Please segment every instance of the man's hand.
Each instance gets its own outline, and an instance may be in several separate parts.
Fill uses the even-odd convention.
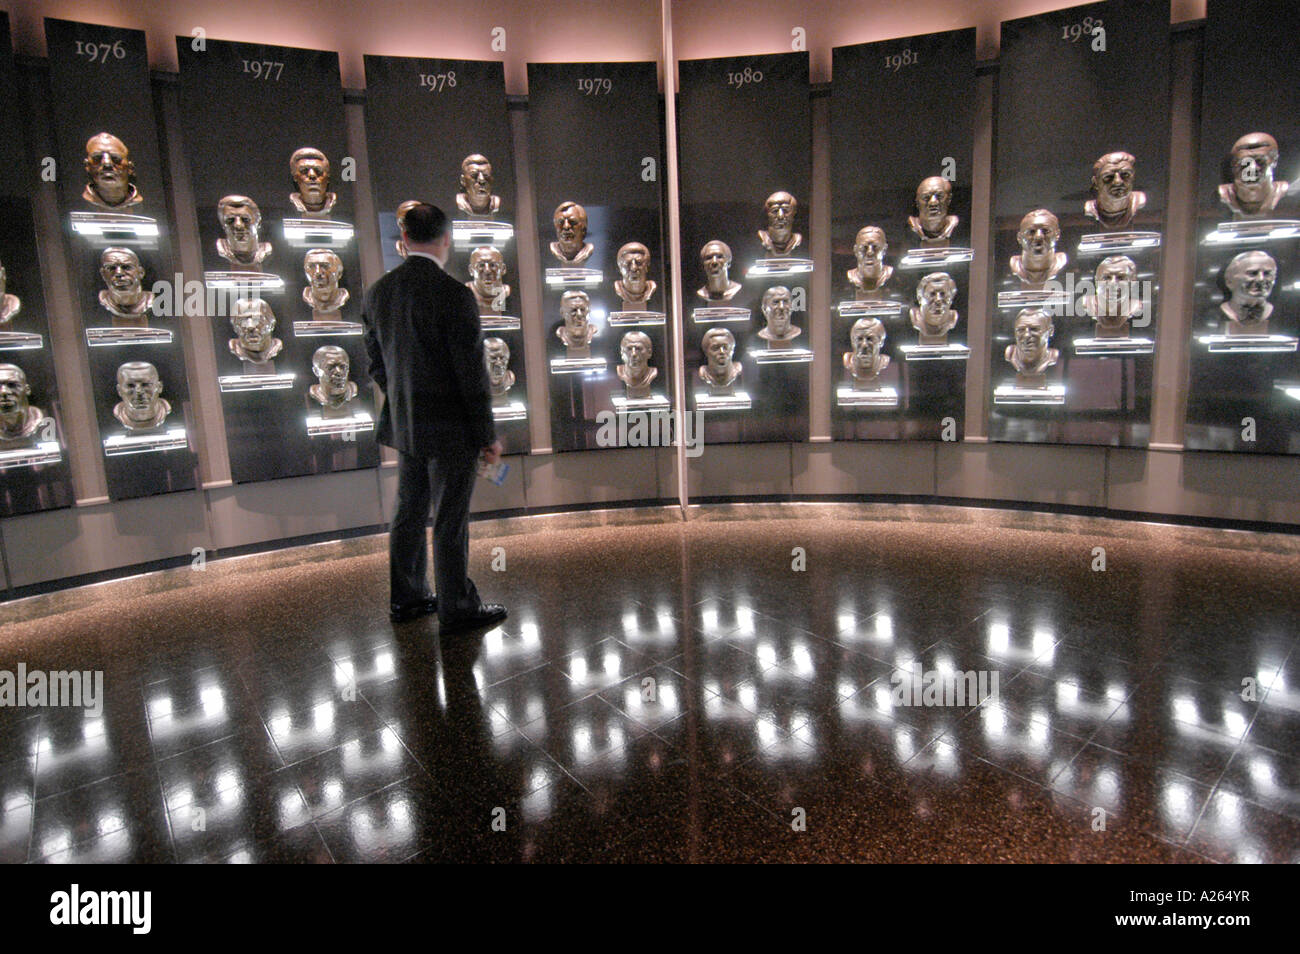
[[[499,462],[503,452],[503,447],[500,440],[496,440],[490,445],[481,450],[480,456],[483,461],[490,465],[495,465]]]

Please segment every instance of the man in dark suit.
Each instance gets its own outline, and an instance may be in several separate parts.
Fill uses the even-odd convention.
[[[397,506],[390,528],[390,617],[398,622],[437,612],[442,634],[490,625],[507,617],[505,606],[482,603],[468,574],[469,508],[479,458],[495,465],[503,450],[495,435],[477,304],[471,290],[442,270],[451,246],[450,224],[441,210],[422,202],[407,210],[402,220],[402,236],[407,252],[406,261],[373,284],[365,295],[362,317],[371,376],[386,396],[376,432],[379,441],[399,452]],[[434,518],[434,565],[437,595],[430,593],[427,575],[428,553],[425,531],[432,507]]]

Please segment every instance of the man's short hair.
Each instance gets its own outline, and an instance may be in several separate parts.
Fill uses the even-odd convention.
[[[439,208],[427,203],[419,203],[406,211],[402,219],[403,230],[406,237],[413,243],[422,244],[439,240],[447,231],[447,217]]]

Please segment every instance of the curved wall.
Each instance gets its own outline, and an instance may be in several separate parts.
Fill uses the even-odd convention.
[[[1186,382],[1201,30],[1188,22],[1174,26],[1174,89],[1168,250],[1161,277],[1166,301],[1157,350],[1152,449],[1140,452],[1094,446],[990,444],[984,434],[987,371],[972,361],[967,388],[968,432],[960,443],[831,442],[827,384],[832,373],[828,333],[814,340],[810,442],[717,446],[686,462],[690,500],[866,495],[1089,508],[1100,511],[1300,526],[1300,487],[1292,458],[1181,452]],[[509,91],[522,94],[528,60],[661,59],[659,4],[619,2],[615,17],[607,4],[574,2],[541,27],[534,26],[528,4],[479,4],[480,16],[467,25],[454,9],[410,3],[278,4],[275,22],[267,22],[262,4],[179,2],[127,16],[114,4],[87,2],[19,2],[10,8],[23,76],[37,116],[45,109],[42,17],[49,15],[147,29],[158,105],[166,135],[184,270],[201,271],[187,168],[175,141],[177,110],[173,36],[202,25],[210,36],[340,49],[345,86],[360,86],[362,52],[504,58]],[[59,580],[234,550],[382,528],[390,515],[396,477],[389,461],[376,470],[239,485],[230,484],[219,400],[195,394],[201,490],[109,504],[97,455],[73,453],[78,506],[0,521],[5,594]],[[709,29],[721,3],[678,3],[673,7],[675,53],[682,58],[788,49],[791,24],[806,25],[815,81],[828,79],[830,46],[953,27],[978,26],[981,55],[995,54],[998,20],[1071,5],[1067,3],[955,3],[932,0],[905,8],[880,3],[881,17],[866,17],[870,4],[751,5],[756,14],[725,34]],[[548,415],[534,397],[533,454],[515,458],[505,486],[479,485],[475,512],[530,512],[614,503],[679,500],[674,449],[549,453]],[[974,240],[977,256],[988,261],[995,64],[985,63],[977,82]],[[813,233],[815,258],[829,261],[829,101],[824,88],[813,93]],[[52,192],[37,197],[50,308],[69,307],[69,291],[49,275],[62,274],[58,219]],[[357,211],[366,283],[383,273],[368,190],[361,188]],[[533,205],[526,144],[526,102],[511,109],[521,209]],[[348,148],[357,159],[360,183],[367,182],[363,90],[348,94]],[[972,274],[970,340],[990,346],[986,271]],[[216,374],[210,336],[186,335],[186,361],[197,380]],[[542,298],[539,267],[521,255],[526,323]],[[57,360],[73,370],[81,365],[79,345],[52,337]],[[830,275],[823,267],[811,289],[814,309],[830,307]],[[507,52],[492,54],[484,37],[494,24],[507,28]],[[1203,4],[1174,2],[1175,24],[1203,14]],[[536,245],[535,225],[520,216],[520,245]],[[75,448],[81,439],[75,420],[68,433]]]

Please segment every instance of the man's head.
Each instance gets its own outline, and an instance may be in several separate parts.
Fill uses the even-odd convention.
[[[422,202],[417,202],[405,211],[400,219],[402,226],[402,240],[409,252],[419,252],[431,255],[441,263],[445,262],[451,243],[451,233],[445,213],[435,206]]]
[[[134,169],[128,150],[121,140],[106,132],[101,132],[87,140],[84,167],[92,189],[107,205],[118,205],[128,197]]]
[[[918,218],[922,224],[924,231],[929,234],[935,234],[942,231],[951,201],[952,183],[941,175],[924,178],[918,186],[915,198]]]
[[[727,244],[719,240],[713,240],[704,245],[700,254],[701,264],[708,278],[716,278],[726,274],[732,261],[732,252]]]
[[[134,361],[122,364],[117,370],[116,379],[116,390],[126,408],[127,416],[136,421],[150,420],[156,415],[158,399],[164,390],[156,367],[148,362]]]
[[[729,371],[735,347],[735,340],[731,330],[724,328],[712,328],[705,333],[702,340],[702,347],[705,354],[709,368],[718,374]]]
[[[460,186],[472,211],[479,214],[491,211],[493,176],[492,167],[487,158],[479,154],[472,154],[463,160],[461,166]]]
[[[1050,315],[1042,309],[1024,309],[1018,313],[1013,328],[1016,351],[1024,364],[1031,366],[1037,365],[1044,356],[1054,329]]]
[[[231,318],[232,327],[243,349],[251,353],[258,353],[266,350],[271,346],[276,319],[268,303],[261,299],[240,299],[235,302],[234,313]]]
[[[1122,255],[1108,256],[1100,262],[1094,274],[1095,293],[1104,313],[1112,315],[1123,312],[1131,297],[1133,288],[1137,275],[1137,265],[1131,258]]]
[[[1259,205],[1271,197],[1274,186],[1274,175],[1279,156],[1277,140],[1268,133],[1254,132],[1243,136],[1234,143],[1231,155],[1234,190],[1239,203],[1247,207]]]
[[[620,352],[623,362],[629,370],[635,373],[642,373],[646,370],[652,351],[652,343],[648,335],[639,331],[630,331],[623,336],[620,343]]]
[[[1135,157],[1127,152],[1117,151],[1103,155],[1094,162],[1091,183],[1100,209],[1108,213],[1116,214],[1127,211],[1132,193],[1135,186]]]
[[[335,345],[324,345],[313,353],[312,366],[322,392],[328,395],[341,395],[346,393],[350,370],[350,360],[346,350]]]
[[[120,299],[140,293],[145,272],[136,254],[127,248],[117,247],[109,247],[102,252],[99,272],[104,284]]]
[[[860,271],[869,272],[878,271],[883,263],[883,258],[888,247],[884,230],[877,226],[869,225],[859,230],[855,239],[854,252]]]
[[[949,322],[949,315],[957,289],[955,281],[947,273],[937,272],[925,275],[918,284],[916,291],[916,298],[921,310],[923,320],[933,334],[947,329]]]
[[[765,291],[761,300],[761,310],[767,322],[767,330],[778,336],[783,336],[790,332],[791,324],[792,298],[790,290],[784,286],[775,286]]]
[[[510,350],[506,341],[498,337],[489,337],[484,340],[484,351],[485,361],[490,383],[498,387],[504,383],[510,359]]]
[[[588,224],[588,218],[585,209],[576,202],[566,201],[557,207],[553,216],[553,222],[559,246],[566,256],[573,256],[584,247]]]
[[[1266,252],[1255,250],[1241,253],[1232,259],[1224,271],[1224,280],[1234,304],[1258,307],[1266,302],[1273,290],[1277,276],[1277,266],[1275,260]]]
[[[798,202],[791,193],[779,191],[772,194],[765,200],[764,207],[767,218],[769,235],[778,242],[784,242],[792,235],[794,219],[797,212]]]
[[[576,337],[586,333],[590,308],[590,302],[588,294],[582,291],[571,290],[565,292],[561,298],[561,313],[567,329]]]
[[[649,250],[645,245],[639,242],[629,242],[621,247],[617,254],[617,263],[623,283],[633,290],[638,290],[645,285],[648,273],[649,261]]]
[[[310,211],[320,211],[325,207],[328,195],[330,178],[330,162],[322,151],[313,147],[303,147],[296,150],[290,158],[290,171],[294,187],[301,199],[303,206]]]
[[[335,253],[327,249],[313,249],[308,251],[304,259],[304,272],[314,292],[320,297],[331,296],[337,291],[339,281],[343,272],[343,264],[341,258]]]
[[[1017,235],[1017,239],[1021,248],[1022,264],[1032,270],[1045,270],[1053,264],[1056,244],[1060,237],[1060,228],[1057,216],[1045,209],[1038,209],[1028,213],[1022,218]]]
[[[477,290],[486,297],[496,296],[500,291],[506,271],[506,265],[502,253],[494,247],[479,247],[471,253],[468,268]]]
[[[853,351],[853,363],[859,371],[868,371],[873,369],[880,355],[886,335],[885,326],[878,318],[865,317],[857,320],[850,329],[850,341]]]
[[[257,253],[259,246],[259,232],[262,219],[259,207],[250,197],[229,194],[218,201],[218,214],[227,244],[231,251],[242,258],[250,258]]]
[[[3,363],[0,367],[0,415],[10,416],[26,412],[31,391],[24,371],[15,364]]]

